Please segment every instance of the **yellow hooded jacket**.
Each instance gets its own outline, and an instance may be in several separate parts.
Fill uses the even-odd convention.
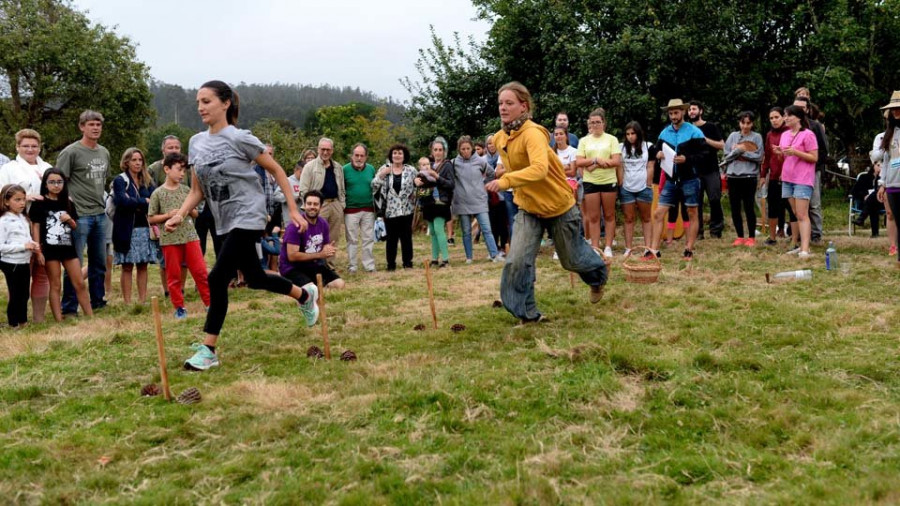
[[[515,189],[514,202],[522,209],[541,218],[552,218],[562,215],[576,204],[571,187],[568,185],[562,164],[549,143],[549,134],[546,129],[528,119],[519,129],[508,134],[502,130],[494,135],[493,139],[506,172],[497,180],[502,190]]]

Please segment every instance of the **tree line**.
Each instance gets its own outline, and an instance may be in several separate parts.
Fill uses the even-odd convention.
[[[804,86],[812,90],[812,99],[822,110],[834,153],[867,152],[876,132],[884,129],[879,106],[887,102],[892,90],[898,87],[900,48],[900,0],[787,0],[780,2],[749,0],[710,3],[702,0],[584,0],[570,3],[551,0],[474,0],[478,17],[492,23],[485,44],[455,38],[447,42],[432,34],[432,47],[420,50],[417,79],[406,79],[405,84],[412,97],[409,114],[410,129],[422,140],[440,133],[452,139],[463,133],[477,135],[497,130],[496,92],[501,84],[515,79],[525,84],[536,98],[536,119],[549,127],[557,110],[568,110],[574,132],[583,136],[588,112],[599,105],[607,110],[611,133],[621,136],[624,124],[636,119],[654,136],[666,122],[659,108],[671,98],[698,99],[706,104],[708,117],[722,124],[724,130],[737,125],[736,114],[743,109],[756,112],[758,131],[768,130],[767,112],[774,105],[789,105],[795,89]]]
[[[162,137],[171,134],[178,136],[186,147],[191,135],[203,128],[195,104],[196,90],[152,80],[147,65],[137,59],[134,42],[95,22],[63,0],[0,0],[0,153],[15,156],[14,132],[26,127],[35,129],[42,134],[44,159],[52,163],[61,149],[80,137],[77,118],[84,109],[98,110],[105,118],[102,142],[115,158],[131,145],[145,149],[148,160],[157,160]],[[408,136],[402,125],[404,106],[358,88],[291,84],[241,84],[234,86],[241,97],[240,127],[252,129],[263,140],[277,145],[276,157],[289,171],[305,148],[314,147],[320,135],[334,136],[337,158],[343,158],[355,142],[367,142],[376,150],[386,150],[393,139],[405,140]]]

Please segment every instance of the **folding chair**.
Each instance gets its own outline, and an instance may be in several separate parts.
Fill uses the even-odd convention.
[[[848,198],[849,202],[848,221],[848,234],[851,238],[854,235],[856,226],[854,221],[863,211],[864,202],[857,202],[851,194]],[[886,212],[883,208],[877,217],[871,215],[868,219],[884,219],[884,223],[883,227],[887,228],[887,219]],[[857,180],[860,178],[857,175]]]

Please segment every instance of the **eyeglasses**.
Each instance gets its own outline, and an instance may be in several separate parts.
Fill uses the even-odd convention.
[[[64,181],[62,180],[48,180],[47,183],[48,186],[62,186],[64,183]]]
[[[602,120],[599,120],[595,121],[589,121],[588,124],[591,125],[599,125],[603,124],[603,122]]]

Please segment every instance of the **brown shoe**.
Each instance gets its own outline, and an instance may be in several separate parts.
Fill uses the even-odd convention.
[[[590,286],[590,303],[594,304],[598,303],[603,297],[603,292],[604,288],[601,284],[596,286]]]
[[[547,322],[547,318],[542,314],[532,319],[524,318],[520,320],[516,327],[520,327],[528,325],[540,323]]]

